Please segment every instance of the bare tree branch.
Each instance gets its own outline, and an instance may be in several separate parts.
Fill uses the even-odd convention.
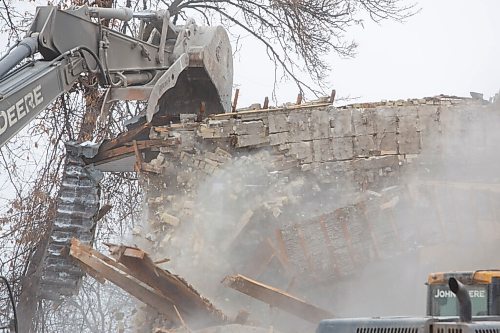
[[[346,33],[351,26],[362,25],[364,14],[376,22],[387,20],[403,21],[417,12],[415,5],[411,4],[405,5],[405,0],[275,0],[271,1],[257,0],[177,0],[170,3],[162,0],[167,5],[171,14],[176,15],[193,10],[203,13],[204,18],[208,18],[208,12],[214,12],[220,14],[219,22],[212,20],[212,24],[222,23],[227,25],[228,22],[239,27],[248,32],[268,49],[281,70],[296,83],[300,91],[307,90],[316,94],[321,93],[322,88],[326,88],[326,79],[330,71],[329,61],[325,58],[332,52],[344,57],[351,57],[355,55],[357,46],[355,42],[346,38]],[[299,75],[304,72],[308,73],[315,86],[304,83],[304,79],[299,79]]]

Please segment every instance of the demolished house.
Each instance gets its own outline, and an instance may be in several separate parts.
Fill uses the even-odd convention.
[[[127,131],[98,145],[67,143],[67,156],[52,223],[25,271],[19,308],[24,317],[18,324],[30,326],[40,299],[58,302],[77,293],[85,273],[101,282],[110,281],[144,304],[135,314],[136,331],[273,331],[300,332],[313,330],[320,319],[362,312],[362,306],[377,307],[359,299],[385,279],[369,273],[371,268],[388,268],[387,279],[395,291],[397,281],[419,276],[412,270],[397,269],[398,260],[413,257],[420,268],[432,268],[438,253],[449,251],[465,264],[465,253],[479,263],[472,250],[493,251],[498,235],[496,137],[499,103],[484,101],[479,93],[467,98],[448,96],[333,107],[333,96],[309,103],[298,102],[271,109],[268,102],[243,110],[236,110],[236,99],[231,107],[233,69],[231,43],[224,28],[198,26],[192,19],[177,27],[177,15],[170,17],[169,10],[134,12],[131,8],[69,7],[39,6],[26,38],[9,50],[0,62],[3,119],[0,131],[0,147],[7,142],[57,97],[73,90],[78,81],[85,87],[107,88],[102,101],[101,117],[105,120],[114,102],[141,101],[146,109],[128,121]],[[145,198],[144,216],[126,244],[108,244],[110,257],[92,248],[98,220],[112,208],[101,204],[100,182],[103,172],[137,171]],[[129,21],[134,18],[141,20],[139,32],[126,35],[108,27],[109,20]],[[94,128],[95,112],[83,119],[82,127]],[[350,282],[367,277],[361,287],[349,288]]]
[[[363,307],[374,309],[367,297],[360,304],[358,296],[368,289],[352,290],[350,282],[368,275],[370,267],[390,267],[386,275],[410,279],[409,283],[423,283],[415,273],[397,270],[398,259],[410,260],[426,274],[444,263],[434,254],[457,251],[479,238],[483,241],[480,250],[495,248],[499,227],[497,201],[500,195],[500,181],[495,174],[495,166],[483,160],[485,150],[494,151],[496,137],[492,130],[500,115],[498,104],[482,100],[441,95],[431,98],[363,104],[334,107],[328,99],[305,104],[263,109],[259,108],[209,116],[205,119],[181,115],[177,122],[130,124],[128,131],[96,148],[80,147],[81,160],[102,171],[138,171],[145,196],[144,221],[134,229],[131,244],[109,246],[111,258],[75,239],[71,241],[72,264],[102,282],[111,281],[143,303],[133,319],[138,332],[166,332],[188,330],[204,332],[227,331],[250,332],[280,330],[286,332],[312,331],[320,319],[363,313]],[[462,257],[461,264],[471,263]]]
[[[139,124],[117,138],[101,145],[99,152],[90,160],[100,170],[139,171],[146,200],[143,224],[134,230],[134,242],[140,249],[113,246],[120,253],[115,264],[137,282],[159,292],[167,300],[151,301],[144,292],[127,290],[134,284],[118,285],[146,304],[142,311],[164,316],[164,330],[182,326],[197,329],[214,325],[248,324],[265,327],[274,326],[285,331],[312,329],[320,319],[342,314],[340,304],[335,305],[336,286],[355,277],[373,263],[392,262],[401,256],[416,255],[425,267],[432,268],[432,250],[447,251],[476,235],[487,242],[496,241],[498,181],[491,178],[492,165],[482,165],[474,149],[476,140],[481,140],[483,151],[495,145],[486,135],[491,123],[498,120],[499,105],[476,99],[438,96],[432,98],[353,105],[337,108],[327,101],[269,109],[244,110],[227,114],[213,115],[201,121],[195,117],[181,117],[181,122],[153,125]],[[170,271],[190,281],[165,289],[148,278],[155,279]],[[123,261],[129,251],[138,251],[146,262],[134,268]],[[146,315],[137,321],[141,331],[157,329]],[[465,214],[457,207],[475,205],[477,209]],[[117,283],[105,274],[94,272],[94,276]],[[169,262],[153,265],[152,259],[168,258]],[[167,273],[165,279],[172,279],[173,274]],[[95,268],[92,263],[86,262],[90,269]],[[456,172],[447,169],[452,164]]]

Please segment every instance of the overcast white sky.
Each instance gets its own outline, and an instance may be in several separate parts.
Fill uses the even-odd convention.
[[[337,97],[358,97],[357,101],[378,101],[384,99],[404,99],[446,94],[468,96],[470,91],[482,92],[488,99],[500,90],[500,39],[497,35],[500,31],[500,0],[412,0],[422,9],[420,13],[408,19],[406,23],[384,22],[380,25],[366,21],[363,28],[355,28],[348,32],[359,45],[357,56],[351,59],[341,59],[333,54],[327,59],[333,68],[330,78],[331,87],[337,89]],[[248,37],[241,40],[243,47],[236,55],[234,62],[235,69],[234,82],[240,89],[239,108],[257,102],[262,102],[265,96],[271,96],[274,79],[273,65],[268,59],[264,48],[257,42]],[[295,100],[298,90],[292,82],[280,82],[277,93],[278,103],[282,103]],[[25,1],[19,1],[19,5],[30,7]]]
[[[333,69],[330,78],[331,86],[337,90],[337,96],[359,97],[358,101],[379,101],[383,99],[403,99],[447,94],[469,96],[470,91],[482,92],[488,98],[500,91],[500,0],[419,0],[419,5],[422,10],[419,14],[411,18],[404,24],[385,22],[380,25],[366,22],[364,29],[358,28],[352,31],[352,37],[359,43],[358,54],[354,59],[340,59],[333,55],[328,59]],[[267,61],[264,50],[249,43],[235,59],[235,83],[241,88],[239,106],[246,106],[254,102],[261,102],[266,95],[270,96],[273,86],[273,68]],[[278,103],[294,101],[298,91],[292,84],[281,83],[278,93]]]

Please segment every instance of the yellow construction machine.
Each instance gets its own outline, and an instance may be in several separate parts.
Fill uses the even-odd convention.
[[[463,283],[468,292],[471,299],[472,311],[472,316],[496,315],[500,315],[500,270],[479,270],[475,271],[443,272],[429,274],[427,281],[427,315],[432,316],[454,316],[458,315],[459,307],[458,301],[454,293],[449,289],[448,280],[452,277]]]

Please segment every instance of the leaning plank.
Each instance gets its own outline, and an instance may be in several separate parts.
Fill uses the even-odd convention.
[[[173,306],[173,303],[165,297],[156,293],[146,286],[119,270],[119,268],[115,267],[93,255],[88,249],[88,247],[82,244],[77,240],[73,238],[69,254],[85,267],[89,268],[94,272],[98,274],[100,278],[106,279],[132,295],[141,301],[151,306],[161,313],[167,316],[168,319],[177,324],[181,324]]]
[[[151,127],[151,123],[145,123],[133,129],[120,134],[115,138],[104,142],[99,148],[99,152],[103,151],[107,151],[113,149],[130,142],[133,140],[140,140],[148,137],[149,132]]]
[[[117,261],[117,263],[126,267],[128,273],[138,280],[144,283],[152,288],[162,295],[168,297],[175,305],[179,312],[181,317],[185,319],[190,327],[204,327],[214,325],[218,325],[227,323],[227,317],[210,303],[207,299],[203,298],[198,292],[183,279],[155,265],[149,256],[141,249],[123,245],[106,244],[109,248],[111,254]]]
[[[233,276],[227,276],[223,281],[224,284],[229,287],[289,313],[310,322],[316,324],[323,319],[332,318],[333,316],[330,312],[310,304],[285,292],[251,279],[242,275],[237,275]]]

